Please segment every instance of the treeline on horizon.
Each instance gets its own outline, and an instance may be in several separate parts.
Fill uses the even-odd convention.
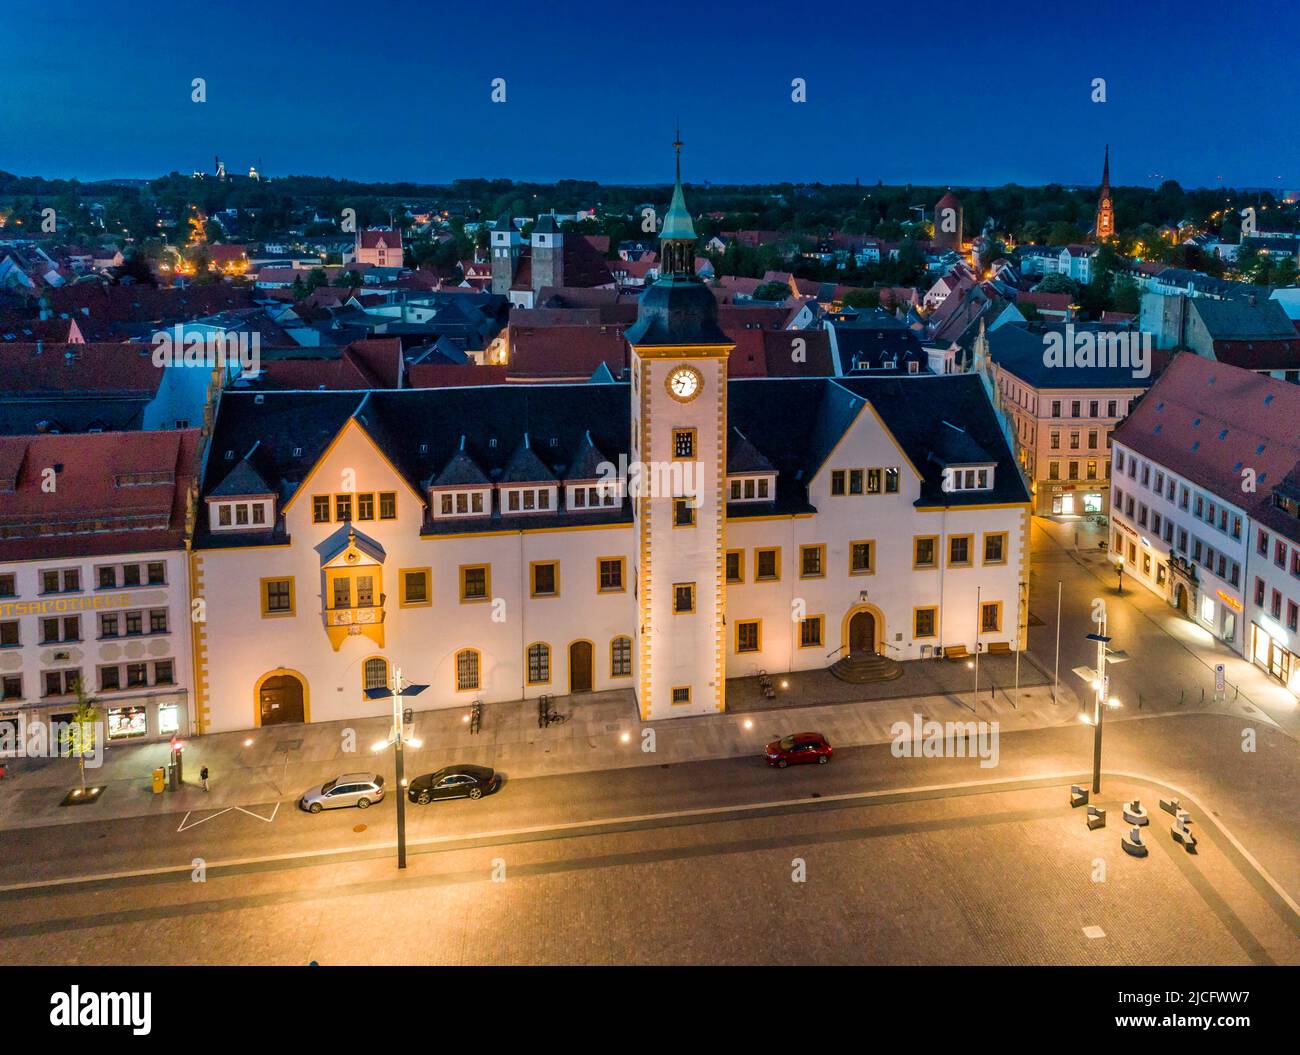
[[[505,211],[516,217],[595,208],[599,214],[592,230],[601,227],[603,217],[626,218],[642,205],[665,206],[671,189],[664,184],[612,185],[584,180],[561,180],[553,183],[519,182],[508,179],[460,179],[443,186],[410,182],[374,183],[315,176],[287,176],[258,182],[237,175],[222,181],[210,175],[201,180],[175,172],[139,186],[23,177],[0,171],[0,197],[16,200],[21,210],[62,202],[66,210],[87,199],[114,203],[125,213],[132,204],[181,211],[196,205],[209,215],[228,208],[257,211],[256,227],[269,236],[296,222],[304,205],[330,217],[350,206],[362,224],[386,223],[399,206],[446,209],[465,218],[493,221]],[[899,240],[912,230],[920,206],[929,218],[935,202],[949,188],[917,185],[776,183],[755,185],[687,184],[688,200],[703,239],[721,230],[752,229],[791,232],[815,237],[833,231]],[[986,229],[1011,235],[1018,242],[1065,243],[1079,239],[1091,224],[1096,209],[1097,189],[1009,184],[1001,187],[954,189],[962,203],[967,237]],[[1214,214],[1230,203],[1233,207],[1277,205],[1272,192],[1211,189],[1186,190],[1171,179],[1156,187],[1114,186],[1117,230],[1126,231],[1188,222],[1232,236],[1238,224],[1216,222]],[[1276,226],[1294,226],[1294,216],[1285,221],[1279,208]]]

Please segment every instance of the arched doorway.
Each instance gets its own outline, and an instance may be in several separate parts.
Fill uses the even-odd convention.
[[[862,604],[851,608],[846,614],[843,620],[841,650],[844,654],[854,656],[875,654],[880,651],[880,643],[883,639],[884,627],[883,614],[874,606]]]
[[[1189,596],[1186,588],[1183,583],[1178,583],[1175,588],[1175,607],[1185,615],[1190,616]]]
[[[278,670],[265,675],[259,682],[256,690],[257,712],[257,725],[262,726],[301,723],[307,720],[307,692],[305,683],[301,676],[294,671]]]
[[[592,692],[594,676],[593,666],[594,660],[594,651],[592,643],[586,640],[578,640],[569,645],[569,690],[571,694]]]

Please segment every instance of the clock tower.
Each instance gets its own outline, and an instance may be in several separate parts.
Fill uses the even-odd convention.
[[[625,334],[631,348],[631,448],[634,471],[629,481],[636,537],[633,578],[637,615],[634,643],[634,683],[642,720],[718,712],[725,708],[725,484],[728,357],[733,345],[718,325],[715,295],[694,274],[696,236],[680,180],[681,137],[677,137],[677,180],[660,235],[660,277],[641,297],[637,322]]]

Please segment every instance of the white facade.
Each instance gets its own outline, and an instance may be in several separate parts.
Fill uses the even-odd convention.
[[[1114,469],[1111,497],[1112,532],[1110,542],[1111,560],[1122,563],[1126,579],[1134,579],[1163,598],[1240,653],[1244,654],[1249,522],[1246,512],[1115,442],[1112,453]]]
[[[183,550],[0,563],[0,717],[0,721],[68,716],[78,704],[73,681],[79,679],[101,713],[107,744],[190,735],[193,730],[191,703],[193,680],[187,555]]]
[[[868,647],[896,660],[925,658],[948,646],[985,647],[1022,641],[1019,584],[1028,581],[1028,506],[1023,503],[917,507],[922,477],[866,402],[808,485],[813,514],[747,516],[744,501],[728,506],[725,473],[725,360],[709,356],[685,359],[659,355],[639,360],[632,400],[633,458],[670,462],[677,431],[694,429],[695,459],[704,467],[693,524],[675,524],[673,495],[645,499],[633,522],[493,529],[491,518],[465,517],[452,533],[421,534],[426,496],[410,487],[355,419],[350,419],[284,508],[284,533],[267,532],[267,545],[224,545],[219,530],[193,556],[196,595],[205,601],[206,621],[197,626],[201,720],[205,731],[235,730],[283,720],[327,721],[384,714],[386,706],[364,700],[366,683],[399,664],[407,680],[431,686],[415,702],[421,710],[622,688],[636,691],[645,719],[713,712],[725,705],[725,678],[828,667],[851,648]],[[666,381],[684,365],[700,373],[698,393],[687,402],[669,396]],[[693,585],[692,611],[675,611],[676,586]],[[488,499],[496,510],[513,484],[495,484]],[[566,485],[551,494],[573,512],[573,487]],[[201,517],[228,498],[211,498]]]

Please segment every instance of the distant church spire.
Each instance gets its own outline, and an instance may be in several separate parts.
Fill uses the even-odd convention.
[[[1109,149],[1107,144],[1105,152],[1103,171],[1094,231],[1096,241],[1100,242],[1113,237],[1115,232],[1113,203],[1109,173]]]

